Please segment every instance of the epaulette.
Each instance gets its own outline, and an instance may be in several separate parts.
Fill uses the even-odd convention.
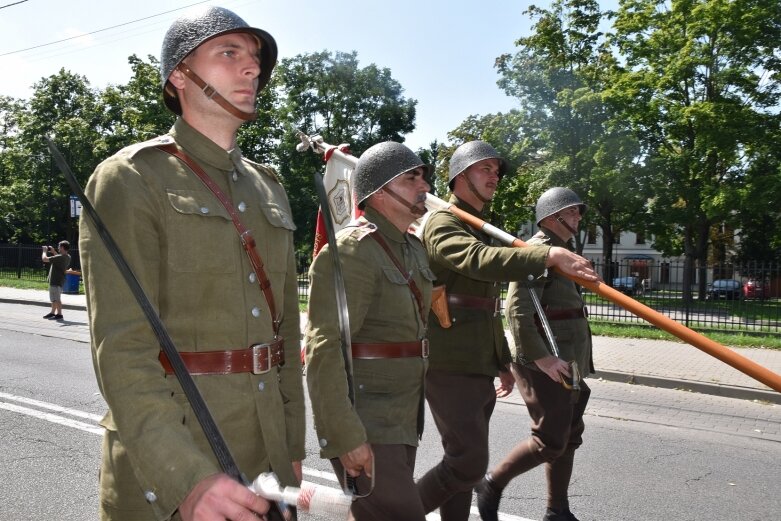
[[[165,145],[175,143],[174,139],[171,135],[167,135],[158,136],[149,140],[130,145],[122,149],[119,153],[128,157],[132,157],[144,150],[162,145]]]
[[[243,160],[250,164],[259,171],[268,176],[272,178],[276,182],[281,184],[277,174],[274,168],[269,165],[258,163],[248,159],[246,157],[242,157]]]
[[[352,221],[346,225],[342,232],[344,235],[349,236],[359,241],[363,240],[366,237],[377,230],[377,226],[373,223],[370,222],[362,216]]]
[[[535,235],[530,238],[528,242],[537,245],[548,245],[552,242],[552,238],[540,230]]]

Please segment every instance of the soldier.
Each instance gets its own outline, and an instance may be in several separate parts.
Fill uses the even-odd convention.
[[[391,141],[371,146],[361,157],[353,174],[357,204],[367,213],[338,233],[337,242],[349,315],[355,403],[350,403],[345,363],[340,348],[340,339],[334,295],[334,276],[330,245],[323,248],[310,267],[311,289],[306,333],[307,355],[307,381],[322,457],[330,459],[341,481],[344,471],[357,479],[358,498],[352,505],[350,518],[362,521],[424,521],[425,515],[413,481],[416,450],[423,426],[424,402],[423,391],[428,352],[426,333],[433,275],[428,266],[425,250],[416,237],[407,231],[412,222],[425,213],[425,201],[431,169],[406,146]]]
[[[498,521],[498,506],[502,491],[514,477],[544,463],[548,492],[547,509],[543,521],[578,521],[569,509],[568,488],[573,466],[574,452],[582,443],[581,436],[584,430],[583,415],[591,391],[584,381],[578,380],[579,390],[566,388],[561,381],[580,377],[571,370],[570,363],[574,361],[580,372],[593,372],[591,335],[585,307],[577,285],[557,272],[549,271],[547,275],[536,280],[534,285],[558,345],[560,359],[548,345],[525,281],[510,283],[507,299],[506,314],[514,340],[512,371],[532,420],[531,437],[520,442],[476,487],[478,507],[483,521]],[[536,203],[536,221],[541,230],[527,243],[574,249],[572,241],[577,232],[578,225],[587,208],[573,190],[556,186],[543,193]]]
[[[432,316],[430,331],[431,348],[430,367],[426,377],[426,397],[442,439],[445,454],[440,463],[426,473],[417,484],[426,513],[439,508],[442,521],[464,521],[468,520],[473,486],[485,475],[489,459],[488,426],[497,396],[504,396],[512,390],[513,378],[508,369],[511,359],[499,312],[499,282],[524,279],[530,274],[538,277],[554,266],[567,273],[593,280],[598,279],[588,261],[562,247],[542,245],[528,248],[515,248],[494,245],[482,231],[473,229],[445,209],[431,214],[423,231],[423,239],[436,280],[435,285],[445,285],[452,325],[446,329]],[[491,145],[482,141],[471,141],[458,147],[450,160],[449,185],[453,193],[449,201],[470,214],[481,216],[496,191],[499,181],[507,172],[508,166]],[[498,372],[501,384],[497,390],[493,384]]]
[[[277,56],[276,42],[268,32],[249,26],[233,12],[215,6],[178,18],[167,31],[162,47],[161,74],[166,106],[179,117],[167,135],[123,149],[99,165],[87,184],[86,193],[112,235],[121,240],[121,250],[170,333],[240,468],[249,479],[272,469],[286,486],[300,482],[300,461],[304,456],[304,400],[299,351],[299,315],[291,212],[287,197],[273,170],[245,159],[235,140],[240,124],[254,117],[257,91],[267,84]],[[81,219],[80,244],[90,318],[93,360],[99,386],[110,410],[101,423],[106,429],[100,478],[100,519],[245,519],[268,512],[269,504],[223,473],[149,324],[119,273],[89,220]],[[206,182],[210,181],[258,243],[245,252],[229,212]],[[255,269],[248,258],[254,251],[262,259],[266,270]]]

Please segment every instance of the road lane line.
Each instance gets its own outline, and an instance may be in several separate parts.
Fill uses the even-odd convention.
[[[104,429],[99,426],[95,426],[75,420],[25,407],[19,406],[5,402],[0,402],[0,409],[4,409],[10,411],[30,416],[57,424],[77,429],[99,435],[103,434]]]
[[[9,400],[26,404],[74,416],[99,422],[102,418],[102,416],[64,407],[54,404],[24,397],[0,392],[0,399]]]

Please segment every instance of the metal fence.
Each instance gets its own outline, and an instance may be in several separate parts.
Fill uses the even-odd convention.
[[[628,260],[610,263],[611,278],[606,282],[653,309],[697,331],[718,331],[781,336],[781,265],[771,263],[723,264],[707,266],[705,271],[707,284],[705,294],[700,297],[696,280],[691,285],[692,300],[683,299],[683,263],[676,260]],[[41,246],[0,245],[0,278],[14,278],[45,282],[48,270],[40,260]],[[595,322],[625,325],[649,325],[648,323],[598,295],[586,291],[584,297],[589,309],[590,319]],[[299,298],[303,304],[308,300],[309,286],[307,274],[310,262],[309,255],[298,254],[297,259]],[[72,268],[79,269],[78,249],[71,248]],[[605,266],[601,259],[590,259],[599,273],[605,273]],[[506,294],[506,283],[502,289],[502,299]],[[695,277],[700,275],[701,271],[695,270]]]

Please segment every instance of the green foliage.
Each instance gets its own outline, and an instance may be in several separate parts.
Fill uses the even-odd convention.
[[[615,45],[625,62],[608,94],[617,103],[624,107],[624,113],[644,147],[641,159],[648,169],[652,198],[647,217],[650,231],[656,236],[657,244],[670,253],[683,253],[692,261],[724,261],[729,251],[712,242],[720,235],[711,233],[713,226],[738,227],[745,223],[740,211],[741,193],[746,193],[747,171],[751,169],[751,157],[745,153],[762,146],[778,127],[779,75],[781,64],[776,56],[781,35],[781,15],[777,2],[761,1],[694,0],[666,2],[654,0],[622,1],[615,20]],[[709,246],[713,246],[714,257],[708,259]]]

